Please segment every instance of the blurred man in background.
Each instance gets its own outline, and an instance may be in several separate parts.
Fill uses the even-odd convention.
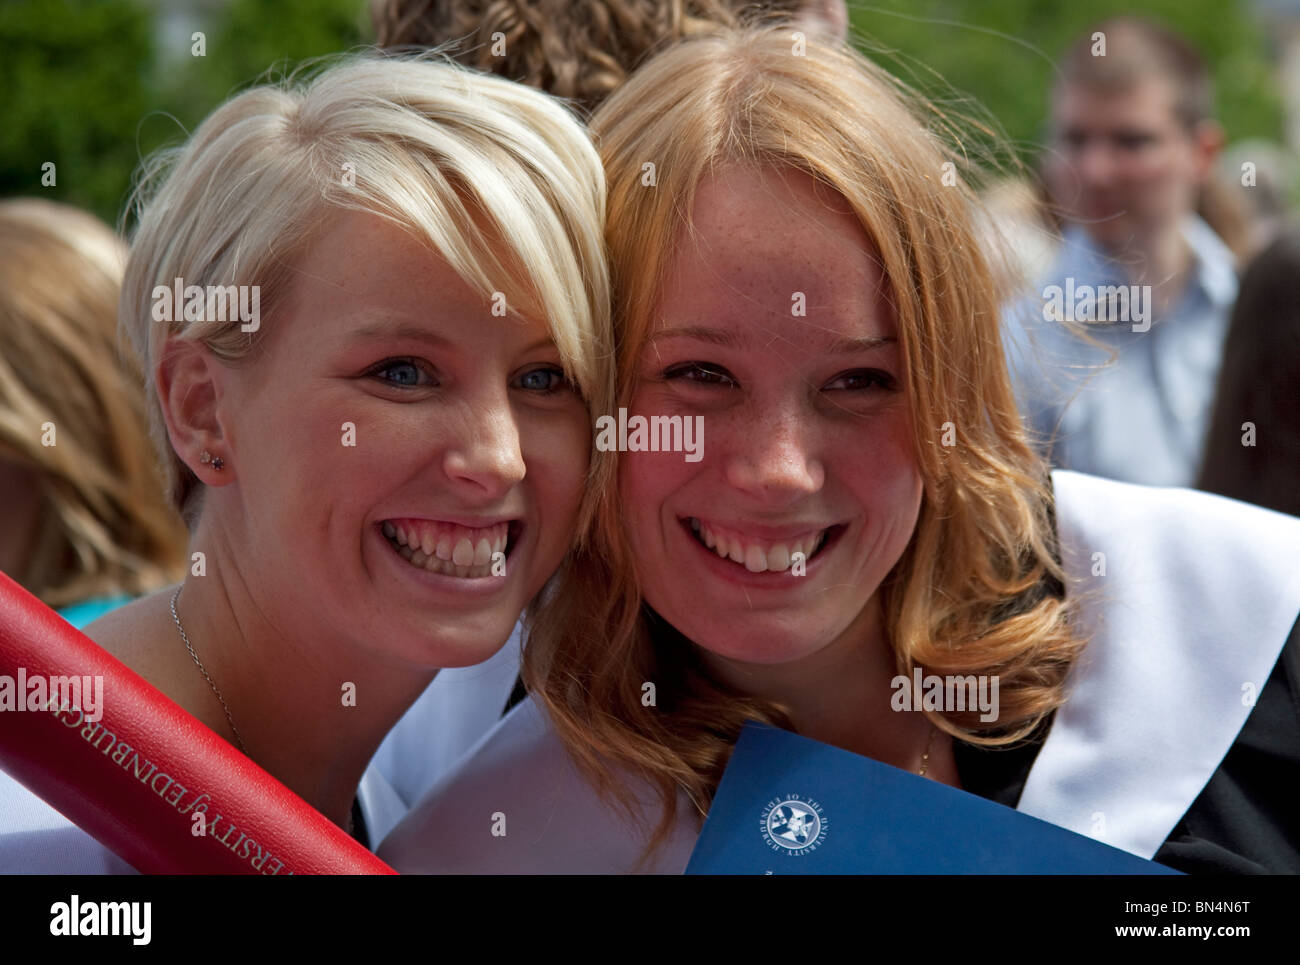
[[[1067,225],[1060,255],[1032,293],[1010,311],[1009,348],[1026,417],[1059,466],[1113,478],[1154,485],[1190,485],[1197,472],[1236,283],[1233,253],[1196,212],[1223,142],[1222,130],[1212,118],[1212,84],[1205,64],[1190,44],[1163,28],[1134,18],[1116,18],[1098,25],[1066,52],[1052,102],[1052,141],[1044,176]],[[1079,339],[1071,328],[1084,328],[1092,343]]]

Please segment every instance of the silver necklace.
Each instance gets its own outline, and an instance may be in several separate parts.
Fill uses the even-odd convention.
[[[241,752],[248,756],[246,746],[234,723],[232,714],[218,687],[203,665],[190,641],[177,612],[176,604],[183,586],[177,588],[171,599],[170,608],[173,619],[187,650],[221,705]],[[355,836],[354,819],[350,808],[348,818],[347,833],[351,836]]]
[[[191,657],[221,704],[237,743],[241,752],[247,755],[247,749],[237,729],[230,710],[219,689],[203,665],[195,650],[191,644],[177,612],[176,605],[177,600],[183,587],[178,587],[171,599],[171,614],[182,639]]]

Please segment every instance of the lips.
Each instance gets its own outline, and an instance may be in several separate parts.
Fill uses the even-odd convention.
[[[493,575],[494,564],[505,559],[517,541],[522,524],[520,520],[502,520],[475,526],[440,520],[416,518],[396,518],[383,521],[381,529],[388,543],[408,563],[431,572],[463,578],[479,578]]]
[[[785,572],[801,555],[804,561],[810,560],[822,550],[828,541],[844,528],[840,525],[833,525],[822,528],[796,529],[778,539],[766,538],[754,532],[695,517],[688,517],[684,522],[696,540],[721,558],[742,566],[751,573],[772,572]]]

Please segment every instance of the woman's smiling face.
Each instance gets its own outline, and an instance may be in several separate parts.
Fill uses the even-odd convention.
[[[668,622],[713,656],[742,663],[781,664],[799,660],[857,632],[870,616],[866,607],[911,540],[923,495],[896,324],[882,288],[882,275],[868,238],[844,200],[800,172],[729,165],[698,186],[690,230],[682,232],[641,358],[629,414],[703,417],[703,459],[688,463],[681,453],[639,452],[621,455],[620,493],[645,600]]]
[[[402,229],[370,213],[340,212],[294,266],[292,289],[278,312],[264,323],[265,344],[245,366],[221,367],[220,415],[232,481],[206,494],[239,519],[229,528],[242,575],[254,597],[274,591],[283,597],[264,609],[299,620],[284,631],[364,648],[372,657],[426,668],[469,665],[487,658],[506,640],[521,611],[561,562],[570,545],[589,459],[591,422],[582,399],[565,379],[547,327],[541,321],[492,316],[492,302],[471,289],[443,260]]]

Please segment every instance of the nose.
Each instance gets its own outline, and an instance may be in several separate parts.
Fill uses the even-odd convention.
[[[1114,180],[1116,170],[1114,152],[1105,138],[1095,137],[1089,139],[1077,152],[1075,159],[1076,168],[1083,185],[1091,187],[1106,187]]]
[[[444,471],[451,481],[469,487],[473,494],[487,501],[501,497],[524,478],[526,469],[522,453],[519,429],[508,399],[504,392],[467,400],[462,418],[450,444],[446,448],[443,461]]]
[[[816,452],[814,433],[810,419],[792,405],[780,411],[769,411],[768,417],[754,423],[742,423],[729,427],[733,442],[728,448],[724,470],[728,484],[762,502],[777,504],[790,503],[822,489],[825,477],[824,467]]]

